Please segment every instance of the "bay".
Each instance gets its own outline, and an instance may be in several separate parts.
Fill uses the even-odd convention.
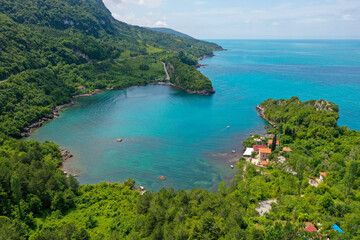
[[[77,99],[78,105],[65,109],[58,119],[47,123],[32,135],[28,140],[54,141],[62,147],[69,149],[76,157],[63,165],[65,170],[79,174],[78,180],[83,184],[92,184],[104,181],[121,182],[129,178],[135,179],[138,184],[155,191],[163,187],[170,187],[188,189],[200,187],[214,191],[222,179],[229,183],[234,175],[234,170],[228,166],[235,163],[241,150],[241,143],[250,133],[263,132],[264,121],[258,117],[255,106],[269,98],[287,98],[298,95],[301,100],[318,99],[327,99],[339,105],[341,117],[338,124],[348,126],[352,129],[360,130],[360,104],[358,100],[360,95],[360,40],[214,40],[219,44],[229,50],[215,53],[216,57],[204,59],[201,63],[209,65],[199,70],[211,79],[217,92],[211,96],[203,96],[191,95],[166,86],[154,86],[134,87],[122,90],[108,91],[92,97]],[[157,179],[160,175],[168,176],[165,182]],[[117,143],[116,138],[124,138],[123,142]],[[231,150],[237,150],[234,155]]]

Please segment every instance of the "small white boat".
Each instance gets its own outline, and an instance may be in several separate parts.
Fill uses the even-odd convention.
[[[234,166],[232,165],[229,166],[233,169],[234,169]]]
[[[230,126],[227,126],[227,128],[230,128]]]

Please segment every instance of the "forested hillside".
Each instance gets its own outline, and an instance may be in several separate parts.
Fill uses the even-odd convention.
[[[12,140],[5,143],[0,149],[0,239],[194,239],[325,239],[360,239],[360,191],[359,187],[360,175],[360,132],[337,126],[338,106],[325,100],[302,102],[295,97],[287,100],[276,100],[270,99],[260,104],[267,118],[277,123],[278,127],[270,131],[278,136],[280,144],[269,158],[269,164],[265,167],[260,167],[241,158],[236,166],[237,174],[228,188],[224,182],[220,183],[216,193],[200,189],[194,189],[189,191],[169,189],[163,189],[156,193],[147,192],[142,196],[138,190],[134,190],[135,181],[129,180],[122,184],[103,183],[96,185],[79,185],[74,177],[67,177],[57,168],[60,163],[59,148],[53,143],[23,142]],[[271,208],[269,212],[258,209],[260,202],[272,199]],[[310,183],[319,177],[319,172],[326,172],[328,176],[315,185]],[[335,223],[345,232],[340,233],[331,229]],[[244,144],[253,145],[257,135],[248,139]],[[311,232],[303,230],[310,225],[318,231]],[[285,151],[285,147],[292,148],[291,152]],[[320,134],[316,129],[321,129],[324,134]]]
[[[170,81],[176,85],[186,90],[213,90],[211,81],[195,69],[197,58],[223,48],[215,44],[192,39],[188,39],[169,34],[152,31],[144,28],[132,26],[114,19],[100,0],[35,0],[21,0],[15,1],[5,0],[0,2],[0,120],[0,144],[7,137],[20,137],[22,129],[27,126],[50,113],[56,105],[68,103],[73,95],[86,92],[90,92],[96,89],[115,88],[121,88],[166,80],[162,61],[167,63],[172,59],[178,59],[177,72]],[[181,69],[185,69],[190,77],[184,79],[180,77],[183,73]],[[78,86],[84,86],[86,91],[79,91]]]
[[[175,35],[182,37],[193,39],[194,38],[188,35],[174,30],[169,28],[163,28],[159,27],[157,28],[148,28],[148,29],[160,32],[167,33]]]

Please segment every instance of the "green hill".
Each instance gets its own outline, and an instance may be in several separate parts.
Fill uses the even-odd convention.
[[[181,37],[190,39],[194,39],[194,38],[188,35],[174,30],[169,28],[147,28],[154,31],[166,33],[175,35]]]
[[[177,70],[170,80],[174,85],[190,92],[203,91],[212,93],[212,85],[210,80],[196,70],[195,65],[198,57],[223,49],[215,44],[154,31],[121,22],[113,18],[101,0],[2,0],[0,4],[0,101],[0,142],[6,137],[20,137],[22,129],[37,120],[49,114],[56,105],[68,103],[73,95],[81,92],[75,87],[82,86],[86,87],[86,92],[104,88],[122,88],[134,85],[141,85],[159,81],[166,78],[162,62],[169,64],[174,58],[178,60],[177,69],[186,69],[186,75],[190,73],[191,79],[182,77],[185,73]]]

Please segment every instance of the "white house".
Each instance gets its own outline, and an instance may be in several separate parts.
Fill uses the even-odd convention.
[[[243,157],[251,157],[251,155],[254,150],[253,148],[246,148],[245,152],[243,153]]]

